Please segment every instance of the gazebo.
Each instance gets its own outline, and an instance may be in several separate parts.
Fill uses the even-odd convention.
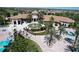
[[[35,9],[32,13],[32,21],[38,21],[38,13]]]

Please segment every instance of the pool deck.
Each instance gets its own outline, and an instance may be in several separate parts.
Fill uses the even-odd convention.
[[[7,36],[8,38],[8,33],[1,33],[0,31],[0,41],[6,40]]]

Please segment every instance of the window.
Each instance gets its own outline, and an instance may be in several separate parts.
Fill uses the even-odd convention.
[[[18,21],[18,24],[20,24],[20,21]]]
[[[36,19],[33,20],[36,21]]]
[[[16,21],[14,21],[14,24],[16,24]]]

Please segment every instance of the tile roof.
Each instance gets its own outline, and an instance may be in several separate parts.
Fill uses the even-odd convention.
[[[55,22],[75,22],[75,21],[69,18],[60,16],[48,15],[44,15],[43,19],[44,17],[44,21],[50,21],[50,18],[53,17]]]
[[[25,19],[28,18],[28,14],[19,14],[14,16],[8,17],[12,20],[17,20],[23,18],[21,19]]]

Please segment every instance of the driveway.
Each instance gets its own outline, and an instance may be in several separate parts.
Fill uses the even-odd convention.
[[[44,35],[33,35],[27,32],[28,34],[28,36],[31,40],[35,41],[41,48],[43,52],[70,52],[67,47],[69,45],[70,45],[68,42],[62,39],[61,40],[56,42],[51,48],[47,46],[47,45],[44,38],[46,36]],[[27,37],[26,35],[23,35],[26,39]]]

